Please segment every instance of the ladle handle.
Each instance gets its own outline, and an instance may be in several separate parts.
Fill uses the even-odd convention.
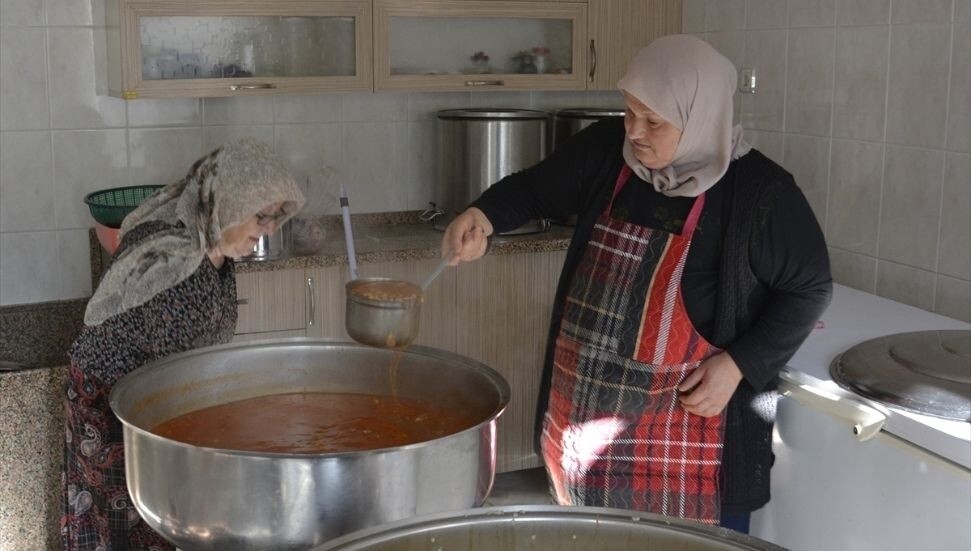
[[[448,265],[451,259],[451,255],[443,258],[436,267],[426,278],[422,283],[421,286],[422,291],[425,291],[428,287]]]

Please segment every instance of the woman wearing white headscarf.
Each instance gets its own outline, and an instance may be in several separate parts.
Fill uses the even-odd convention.
[[[560,504],[604,506],[645,511],[748,531],[748,514],[768,502],[776,375],[808,335],[830,299],[832,283],[823,235],[809,205],[790,174],[744,142],[742,128],[732,124],[736,70],[731,63],[699,38],[679,35],[660,38],[636,54],[618,85],[627,107],[624,121],[606,119],[578,133],[540,163],[497,182],[450,224],[443,239],[443,254],[456,254],[457,262],[480,258],[492,233],[512,229],[531,219],[579,216],[557,290],[537,418],[537,435],[555,499]]]
[[[155,550],[174,549],[143,522],[131,503],[125,481],[122,430],[108,403],[109,391],[119,379],[140,366],[169,355],[204,346],[229,342],[234,334],[237,317],[235,274],[232,260],[251,252],[261,235],[272,233],[303,206],[304,198],[282,159],[263,143],[247,139],[222,146],[193,164],[186,178],[166,186],[126,217],[121,228],[122,240],[103,279],[86,307],[85,326],[69,352],[71,360],[66,402],[67,416],[64,476],[64,508],[61,523],[64,550]]]

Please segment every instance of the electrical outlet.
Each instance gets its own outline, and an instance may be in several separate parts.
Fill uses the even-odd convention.
[[[739,87],[739,92],[744,93],[752,94],[756,93],[757,78],[756,75],[756,68],[742,68],[740,72]]]

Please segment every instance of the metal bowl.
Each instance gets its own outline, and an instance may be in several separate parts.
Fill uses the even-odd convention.
[[[318,547],[313,551],[400,551],[404,550],[483,551],[529,550],[533,551],[654,550],[704,551],[784,551],[782,547],[724,528],[708,526],[693,522],[644,513],[604,508],[536,505],[529,506],[484,508],[415,518],[367,529],[341,537]]]
[[[127,484],[135,507],[148,525],[183,550],[305,549],[352,531],[421,514],[464,509],[481,505],[490,491],[494,478],[496,457],[496,420],[509,402],[510,391],[505,379],[485,365],[452,353],[419,346],[403,351],[396,378],[398,396],[425,400],[439,406],[477,413],[480,423],[461,432],[412,445],[369,451],[312,455],[245,452],[199,447],[156,436],[150,429],[173,417],[208,406],[269,394],[316,391],[391,395],[389,368],[392,351],[343,342],[299,338],[216,346],[176,355],[140,368],[119,380],[110,395],[110,405],[123,424]]]
[[[354,279],[345,285],[346,304],[345,319],[345,327],[349,336],[359,343],[385,348],[403,348],[408,346],[415,340],[419,331],[422,296],[420,288],[416,297],[403,300],[382,300],[370,299],[353,292],[355,286],[377,282],[394,282],[398,281],[388,278],[375,277]]]

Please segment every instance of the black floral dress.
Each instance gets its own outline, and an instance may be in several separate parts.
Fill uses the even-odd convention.
[[[109,394],[114,384],[126,374],[152,361],[177,353],[200,347],[229,342],[233,335],[237,319],[235,276],[232,261],[227,259],[222,268],[216,269],[207,257],[190,277],[139,306],[112,317],[100,325],[84,327],[70,350],[71,365],[66,398],[67,421],[63,488],[64,504],[61,528],[64,550],[166,550],[174,548],[142,521],[130,500],[125,479],[122,425],[109,408]],[[148,222],[125,234],[120,251],[169,226],[160,222]]]

